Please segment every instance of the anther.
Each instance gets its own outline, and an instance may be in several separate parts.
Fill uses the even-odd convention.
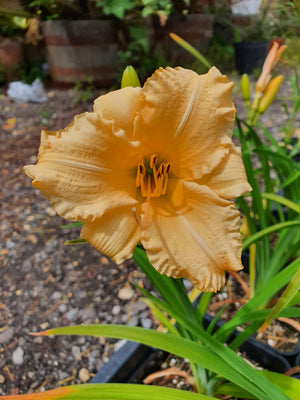
[[[157,160],[158,156],[155,154],[154,153],[151,157],[150,162],[150,168],[153,169],[155,168],[155,164]]]
[[[137,174],[136,181],[136,186],[140,188],[142,197],[146,198],[147,203],[149,202],[151,197],[158,197],[166,193],[168,180],[168,176],[170,169],[170,163],[161,163],[157,169],[155,164],[156,164],[158,158],[157,154],[153,154],[150,158],[149,165],[146,161],[146,169],[143,158],[138,164]]]

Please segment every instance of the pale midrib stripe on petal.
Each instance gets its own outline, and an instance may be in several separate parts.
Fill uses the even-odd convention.
[[[184,225],[188,230],[191,234],[192,236],[204,251],[211,260],[216,264],[217,264],[216,259],[211,251],[206,245],[203,240],[198,234],[188,221],[184,215],[180,212],[176,212],[176,216],[182,221]]]
[[[52,163],[57,164],[63,166],[70,167],[76,169],[80,169],[86,171],[96,172],[103,173],[108,173],[112,171],[110,169],[90,164],[79,162],[80,161],[65,160],[49,158],[48,159],[44,158],[44,159],[40,161],[40,164],[44,162],[47,163]]]
[[[178,125],[178,126],[174,135],[174,137],[176,140],[183,130],[189,118],[195,103],[198,97],[198,94],[200,86],[200,82],[198,81],[197,81],[191,97],[189,101],[188,105],[180,122]]]

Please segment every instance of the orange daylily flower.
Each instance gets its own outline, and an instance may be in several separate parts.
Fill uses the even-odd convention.
[[[213,66],[205,76],[182,68],[159,68],[142,88],[127,87],[99,97],[95,102],[93,112],[81,114],[65,129],[55,132],[42,132],[38,164],[24,167],[26,172],[33,180],[33,184],[52,204],[60,215],[68,219],[84,222],[81,236],[118,264],[131,257],[135,247],[139,242],[143,245],[150,261],[160,273],[177,278],[182,277],[187,278],[200,290],[218,290],[225,282],[224,270],[241,270],[240,216],[232,200],[252,189],[247,181],[239,149],[233,145],[231,138],[235,112],[231,96],[232,83]]]
[[[279,61],[282,54],[287,47],[286,45],[281,45],[277,42],[273,42],[273,43],[272,47],[267,56],[264,63],[261,74],[258,79],[256,83],[255,90],[256,92],[263,93],[267,86],[271,78],[271,72],[277,63]]]

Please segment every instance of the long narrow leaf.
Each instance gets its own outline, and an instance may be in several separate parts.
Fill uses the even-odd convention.
[[[211,66],[207,59],[196,49],[191,45],[183,39],[177,35],[173,33],[170,33],[170,37],[182,47],[186,50],[196,58],[205,66],[209,69],[211,68]]]
[[[300,269],[298,269],[298,270],[286,288],[278,301],[271,311],[266,320],[259,331],[259,333],[264,331],[269,325],[289,303],[293,298],[300,288]]]
[[[264,309],[266,310],[259,310],[250,312],[242,315],[236,316],[231,320],[234,322],[223,331],[225,333],[228,331],[232,332],[231,331],[232,326],[236,327],[253,321],[262,321],[266,319],[270,311],[269,309]],[[278,317],[295,318],[300,318],[300,308],[296,307],[287,307],[279,313]]]
[[[282,184],[281,187],[282,189],[288,186],[293,183],[298,179],[300,178],[300,171],[292,171],[291,173]]]
[[[291,209],[300,214],[300,206],[292,201],[281,196],[276,195],[273,193],[262,193],[262,197],[279,203]]]
[[[218,400],[214,397],[209,397],[201,394],[159,386],[155,386],[136,384],[126,384],[111,383],[107,384],[91,384],[73,385],[47,391],[43,392],[21,395],[4,396],[0,399],[7,400],[54,400],[58,399],[75,400],[142,400],[151,400],[155,399],[168,400]]]
[[[254,234],[248,238],[243,241],[243,251],[253,243],[267,235],[268,235],[273,232],[279,231],[283,229],[295,227],[300,225],[300,221],[288,221],[276,224],[275,224],[264,229]]]
[[[159,292],[166,302],[170,304],[173,302],[174,306],[179,308],[183,310],[181,302],[177,292],[173,284],[172,279],[164,275],[159,274],[153,267],[150,263],[146,255],[144,250],[143,250],[138,247],[136,247],[133,254],[133,257],[135,261],[146,275],[148,278]]]
[[[66,245],[71,245],[84,244],[88,243],[85,239],[81,238],[77,238],[79,239],[70,240],[64,243]]]
[[[81,326],[74,326],[50,329],[42,333],[42,335],[62,335],[66,334],[75,335],[106,336],[121,339],[125,339],[137,341],[144,344],[156,347],[188,359],[224,377],[249,391],[262,400],[288,399],[283,393],[274,386],[269,383],[267,379],[264,379],[240,357],[217,341],[205,332],[201,332],[202,337],[214,350],[203,345],[187,339],[176,337],[170,334],[165,334],[151,330],[136,327],[115,325],[89,325]]]
[[[176,336],[138,327],[118,325],[106,325],[81,325],[57,328],[52,329],[39,333],[45,336],[52,335],[78,335],[101,336],[131,340],[155,347],[165,351],[173,353],[190,360],[214,372],[239,385],[244,387],[252,393],[253,392],[258,398],[271,400],[271,398],[247,379],[239,372],[229,367],[228,364],[210,350],[204,345]]]
[[[197,315],[182,283],[182,280],[168,277],[157,272],[154,267],[150,263],[144,250],[143,250],[136,246],[133,256],[136,262],[162,296],[169,305],[174,307],[184,314],[188,314],[190,318],[193,322],[197,324],[199,323]]]
[[[275,294],[290,281],[300,266],[300,259],[297,259],[266,283],[263,289],[256,293],[254,297],[237,312],[233,318],[221,327],[218,330],[215,334],[216,338],[221,341],[226,341],[235,328],[235,318],[248,313],[257,309],[264,307]]]
[[[153,314],[164,327],[172,334],[176,336],[180,336],[179,332],[177,330],[172,323],[163,313],[152,301],[148,299],[144,299],[144,300],[151,310]]]
[[[289,396],[290,399],[295,400],[300,400],[300,380],[278,373],[263,370],[259,372],[266,377],[269,381],[279,386],[284,393]],[[250,393],[230,382],[225,383],[220,385],[216,387],[215,394],[226,394],[231,396],[235,396],[250,399],[255,399]]]
[[[262,152],[271,156],[275,159],[281,159],[281,160],[289,162],[291,168],[295,168],[298,170],[300,170],[300,164],[293,162],[293,160],[289,157],[285,155],[281,154],[274,153],[272,150],[264,149],[256,149],[252,150],[258,153],[261,152]]]

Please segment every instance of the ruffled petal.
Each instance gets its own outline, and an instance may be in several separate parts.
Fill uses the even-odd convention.
[[[97,98],[94,103],[94,111],[101,116],[102,119],[114,122],[114,130],[123,129],[129,138],[132,138],[133,132],[133,128],[134,120],[136,116],[136,112],[135,108],[136,102],[142,88],[125,87],[125,88],[110,92]]]
[[[157,70],[152,77],[148,79],[141,92],[137,105],[138,116],[135,125],[134,138],[141,141],[149,155],[155,153],[159,155],[160,162],[171,162],[171,172],[181,179],[199,179],[203,175],[211,172],[227,154],[230,148],[235,111],[231,96],[232,83],[213,66],[207,74],[199,75],[193,71],[180,68],[169,68]]]
[[[133,144],[129,142],[125,134],[113,134],[111,122],[103,121],[97,113],[86,113],[75,117],[74,122],[65,129],[55,132],[42,132],[38,161],[37,165],[26,166],[25,171],[33,180],[33,184],[51,203],[59,214],[68,219],[84,221],[99,218],[106,210],[123,205],[134,205],[136,192],[135,179],[138,160],[137,151]]]
[[[227,156],[211,173],[204,176],[197,182],[201,185],[205,185],[217,193],[221,197],[230,200],[242,195],[252,190],[250,185],[247,180],[246,174],[241,155],[241,152],[239,148],[232,145],[230,151]]]
[[[142,232],[142,242],[151,263],[160,273],[177,278],[183,277],[189,279],[198,289],[206,291],[217,291],[225,282],[225,270],[236,271],[242,269],[241,258],[240,216],[233,202],[222,199],[205,186],[201,186],[191,182],[186,182],[178,185],[171,198],[160,198],[155,202],[151,203],[151,216],[147,225],[141,228]],[[171,208],[173,197],[175,201]]]
[[[140,239],[140,228],[135,219],[130,208],[119,208],[114,211],[107,213],[95,221],[85,223],[81,231],[81,237],[88,241],[90,243],[98,250],[110,258],[118,264],[120,264],[132,256],[134,250]]]

